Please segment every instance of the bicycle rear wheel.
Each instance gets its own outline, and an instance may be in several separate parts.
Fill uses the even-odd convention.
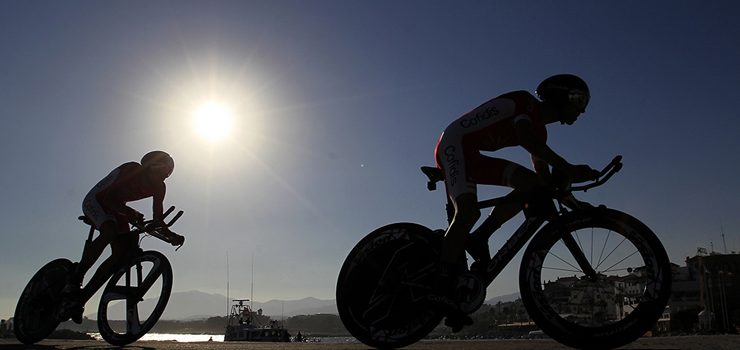
[[[599,349],[610,349],[630,343],[650,330],[663,313],[669,297],[672,277],[670,263],[664,248],[654,233],[640,221],[625,213],[601,207],[569,213],[544,227],[530,243],[523,256],[520,272],[520,290],[524,304],[530,316],[541,329],[552,338],[566,345],[578,348]],[[584,263],[590,265],[597,274],[590,276],[583,272]],[[570,248],[564,242],[572,236]]]
[[[350,333],[360,341],[370,346],[380,348],[397,348],[412,344],[424,337],[440,323],[443,315],[429,306],[425,299],[432,291],[432,287],[436,276],[441,236],[420,225],[408,223],[398,223],[385,226],[370,233],[357,244],[347,257],[340,272],[337,284],[336,299],[340,318]]]
[[[155,251],[145,251],[129,261],[126,266],[118,270],[110,279],[103,292],[98,309],[98,326],[101,336],[110,344],[120,346],[129,344],[139,339],[155,325],[164,311],[170,296],[172,285],[172,269],[170,263],[164,255]]]
[[[60,258],[47,263],[33,276],[24,289],[17,304],[14,315],[14,330],[16,338],[23,343],[29,345],[42,340],[54,331],[60,322],[57,316],[59,309],[61,291],[66,285],[67,277],[71,270],[73,264],[69,259]]]

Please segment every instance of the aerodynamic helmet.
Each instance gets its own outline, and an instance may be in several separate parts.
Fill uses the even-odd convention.
[[[172,157],[167,153],[163,151],[151,151],[143,156],[141,160],[141,165],[145,167],[145,168],[157,170],[167,177],[171,175],[174,169],[174,161]]]
[[[547,102],[559,107],[572,106],[582,113],[585,109],[590,99],[590,93],[587,84],[578,76],[570,74],[559,74],[547,78],[539,84],[535,91],[538,98],[544,102]]]

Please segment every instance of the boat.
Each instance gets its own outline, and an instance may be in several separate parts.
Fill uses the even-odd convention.
[[[224,341],[240,341],[263,342],[290,342],[290,333],[276,321],[270,321],[270,325],[262,325],[258,324],[256,315],[261,316],[261,312],[257,314],[253,312],[251,306],[246,303],[250,301],[249,299],[233,299],[230,312],[228,319],[224,336]]]

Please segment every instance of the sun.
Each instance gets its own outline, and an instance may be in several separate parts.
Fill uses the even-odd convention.
[[[193,127],[198,134],[207,141],[214,142],[222,140],[228,137],[233,128],[234,120],[233,113],[225,104],[214,101],[207,101],[198,106],[193,113]]]

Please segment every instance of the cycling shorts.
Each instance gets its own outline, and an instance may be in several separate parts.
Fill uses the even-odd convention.
[[[479,150],[472,147],[466,148],[460,139],[445,142],[444,134],[437,146],[436,154],[437,166],[444,171],[447,194],[453,200],[464,193],[477,194],[477,184],[495,185],[512,187],[511,179],[517,168],[522,166],[510,161],[482,155]]]

